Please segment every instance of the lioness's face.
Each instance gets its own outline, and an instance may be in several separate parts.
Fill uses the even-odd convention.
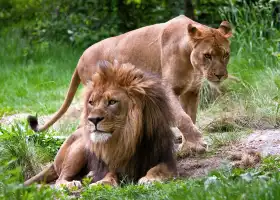
[[[111,88],[104,91],[93,91],[87,102],[85,118],[86,123],[86,127],[91,140],[96,143],[97,142],[105,142],[110,139],[113,135],[118,134],[116,130],[120,130],[124,126],[128,110],[128,106],[129,98],[123,90],[116,88]]]
[[[203,40],[199,42],[193,50],[191,54],[191,62],[193,66],[203,72],[203,76],[209,81],[214,84],[218,84],[227,78],[228,74],[227,70],[227,66],[229,59],[230,55],[229,42],[227,39],[221,37],[217,39],[216,37],[212,37]]]

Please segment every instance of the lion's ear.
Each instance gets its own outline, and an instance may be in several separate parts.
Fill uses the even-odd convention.
[[[194,25],[193,24],[189,24],[188,27],[188,32],[191,37],[196,38],[201,36],[201,31]]]
[[[113,65],[116,67],[119,67],[120,65],[120,64],[117,59],[114,59]]]
[[[232,36],[232,31],[230,23],[228,21],[224,21],[219,25],[221,26],[217,29],[227,38],[228,38]]]
[[[93,81],[91,80],[87,80],[86,82],[86,86],[89,87],[93,85]],[[93,77],[97,74],[93,74],[93,76],[91,77]]]

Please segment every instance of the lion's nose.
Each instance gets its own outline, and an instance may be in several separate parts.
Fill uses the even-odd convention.
[[[92,122],[92,124],[93,122],[95,126],[101,121],[105,118],[103,117],[89,117],[88,120]]]

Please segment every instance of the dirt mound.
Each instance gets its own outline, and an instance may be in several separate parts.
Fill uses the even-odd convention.
[[[204,155],[179,159],[177,164],[178,168],[179,175],[183,177],[201,177],[207,175],[209,172],[220,168],[224,165],[230,165],[233,167],[242,167],[240,168],[254,167],[260,162],[261,158],[270,155],[280,155],[280,129],[268,130],[257,130],[243,138],[239,142],[229,146],[224,146],[219,148],[214,151],[214,155],[206,156]],[[181,141],[178,137],[177,141]],[[176,135],[180,137],[178,133]],[[211,145],[209,148],[211,149]]]
[[[270,130],[257,130],[255,131],[247,137],[242,140],[242,144],[243,143],[245,147],[253,149],[256,151],[260,152],[262,156],[275,155],[280,155],[280,129],[272,129]]]

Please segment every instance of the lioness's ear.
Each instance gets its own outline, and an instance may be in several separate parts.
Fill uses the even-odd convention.
[[[201,35],[200,29],[199,31],[198,29],[195,25],[191,24],[189,24],[188,27],[188,32],[191,37],[200,37]]]
[[[227,38],[228,38],[232,36],[232,31],[230,23],[226,21],[224,21],[219,25],[221,26],[217,29]]]

